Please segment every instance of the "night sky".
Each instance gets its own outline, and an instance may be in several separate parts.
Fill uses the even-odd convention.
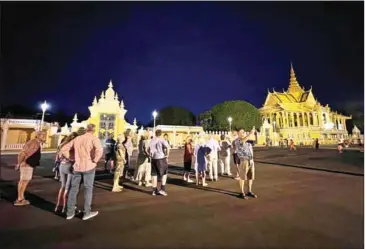
[[[127,116],[131,121],[134,117],[143,122],[149,122],[152,110],[171,105],[185,107],[197,114],[224,100],[247,100],[259,108],[264,103],[268,88],[280,91],[288,86],[290,62],[293,62],[299,83],[307,89],[313,86],[313,92],[322,104],[338,106],[350,101],[363,103],[364,95],[364,11],[363,2],[278,2],[274,3],[264,2],[157,2],[145,3],[141,2],[23,3],[2,3],[2,34],[3,78],[1,101],[3,105],[18,103],[34,107],[46,99],[55,111],[64,111],[70,114],[77,112],[87,114],[95,94],[98,98],[107,87],[109,80],[113,80],[115,89],[123,99],[127,110]]]

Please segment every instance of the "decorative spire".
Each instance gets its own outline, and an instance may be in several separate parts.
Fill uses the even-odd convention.
[[[122,109],[124,109],[124,105],[123,98],[120,103],[121,110]]]
[[[73,120],[76,124],[78,120],[77,116],[77,113],[75,113]]]
[[[102,91],[100,98],[100,99],[104,99],[105,97],[104,91]]]
[[[291,65],[290,74],[290,78],[289,89],[291,85],[292,86],[298,86],[299,88],[299,83],[297,81],[295,73],[292,62]]]
[[[114,99],[117,101],[119,101],[118,93],[116,93]]]
[[[136,126],[137,124],[136,118],[134,118],[133,125]]]
[[[110,78],[110,81],[108,85],[109,88],[113,88],[112,80]]]
[[[95,105],[97,104],[97,100],[96,96],[95,96],[92,104]]]
[[[301,93],[303,90],[300,86],[296,78],[296,77],[292,62],[291,64],[290,62],[291,69],[290,67],[290,80],[289,85],[288,92],[293,94],[294,93]]]

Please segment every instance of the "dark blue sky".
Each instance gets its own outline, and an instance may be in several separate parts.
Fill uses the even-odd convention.
[[[308,89],[312,84],[314,93],[322,104],[338,105],[350,101],[364,101],[364,28],[363,24],[364,12],[363,2],[278,2],[274,3],[264,2],[165,2],[145,3],[141,2],[23,3],[2,3],[2,19],[3,85],[2,104],[18,103],[33,106],[45,99],[50,102],[55,110],[63,110],[69,113],[78,112],[88,114],[88,108],[95,95],[100,96],[100,92],[107,88],[109,79],[113,79],[115,89],[124,100],[129,120],[135,117],[143,122],[150,121],[152,110],[171,105],[186,107],[197,114],[222,101],[237,99],[246,100],[259,107],[264,103],[268,88],[279,90],[287,88],[289,80],[289,64],[292,60],[300,84]]]

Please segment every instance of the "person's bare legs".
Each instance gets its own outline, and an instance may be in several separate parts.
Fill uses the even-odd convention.
[[[57,198],[57,202],[55,207],[55,211],[56,213],[58,209],[61,201],[64,189],[62,186],[59,190]],[[65,207],[65,204],[64,205]]]
[[[24,180],[20,180],[18,184],[18,200],[23,200],[25,199],[24,195],[26,188],[29,183],[29,181]]]
[[[69,190],[67,189],[65,189],[63,195],[63,204],[62,213],[64,213],[66,211],[67,201],[68,194]]]
[[[206,174],[203,170],[202,175],[202,186],[204,187],[208,185],[206,182],[206,178],[205,180],[206,176]]]
[[[195,174],[196,180],[196,185],[199,185],[199,173],[197,170]]]
[[[157,176],[152,176],[152,185],[153,191],[152,195],[156,195],[157,191]]]

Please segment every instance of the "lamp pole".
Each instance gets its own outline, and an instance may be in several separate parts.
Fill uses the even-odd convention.
[[[156,122],[156,118],[158,114],[156,110],[154,110],[152,114],[154,121],[153,136],[154,138],[155,134]]]
[[[46,101],[45,101],[41,104],[42,114],[41,122],[40,126],[39,131],[42,131],[43,130],[43,126],[45,113],[48,107],[48,105]]]
[[[228,117],[228,119],[227,119],[229,123],[229,130],[231,136],[232,131],[231,133],[232,120],[233,120],[232,117]]]

